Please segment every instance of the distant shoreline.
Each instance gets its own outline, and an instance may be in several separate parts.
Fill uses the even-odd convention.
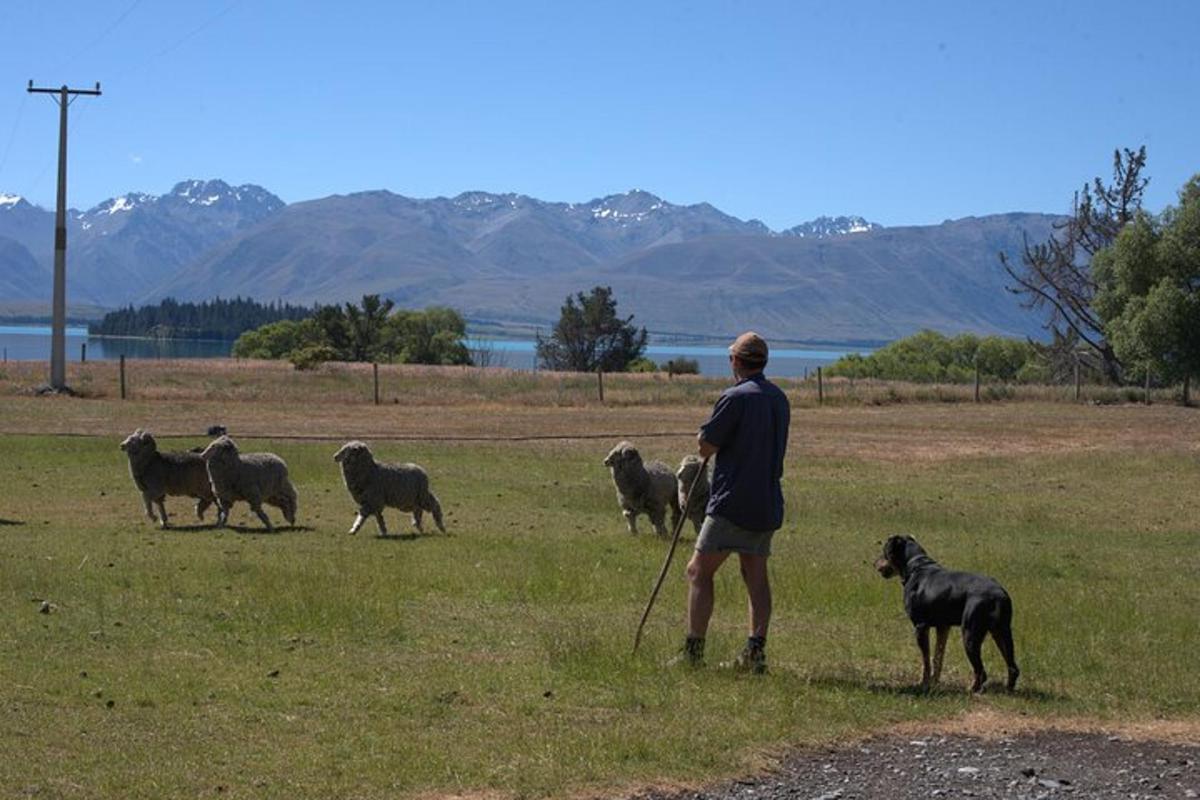
[[[670,332],[648,331],[648,351],[665,351],[686,355],[692,350],[703,351],[696,354],[705,354],[708,350],[725,348],[732,337],[704,336]],[[831,349],[854,352],[877,349],[888,344],[889,340],[855,340],[791,339],[773,338],[769,341],[777,351],[805,351],[819,349]],[[108,340],[127,340],[151,342],[186,342],[233,343],[236,339],[172,336],[168,337],[107,334],[92,334],[87,327],[69,320],[66,335],[70,338],[98,338]],[[539,334],[535,331],[526,336],[514,330],[508,331],[467,329],[466,341],[505,342],[533,342]],[[16,322],[9,320],[0,320],[0,333],[18,335],[51,335],[51,326],[48,320],[36,322]]]

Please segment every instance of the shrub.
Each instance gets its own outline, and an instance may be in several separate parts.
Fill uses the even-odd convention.
[[[664,365],[664,369],[670,374],[700,374],[699,362],[697,360],[679,357],[668,361]]]
[[[639,357],[629,362],[628,367],[628,372],[639,373],[651,373],[659,371],[659,368],[654,361],[644,357]]]
[[[293,365],[295,369],[303,371],[314,369],[328,361],[336,360],[338,354],[333,348],[327,345],[311,345],[294,351],[288,354],[288,359]]]

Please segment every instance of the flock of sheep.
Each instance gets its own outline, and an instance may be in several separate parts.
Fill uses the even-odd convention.
[[[217,506],[217,527],[226,526],[230,509],[237,501],[245,501],[269,531],[274,528],[262,507],[264,503],[279,508],[287,522],[294,525],[297,509],[297,495],[284,460],[272,453],[241,453],[232,438],[222,434],[199,452],[160,452],[152,435],[139,428],[119,445],[129,459],[130,473],[142,496],[147,516],[165,529],[169,524],[164,502],[167,496],[195,497],[197,516],[202,519],[209,505]],[[341,466],[345,483],[359,510],[350,532],[355,534],[368,516],[375,516],[381,535],[388,534],[383,516],[385,506],[411,512],[414,526],[420,533],[423,513],[429,511],[440,531],[445,532],[439,501],[429,489],[428,474],[418,465],[377,463],[366,444],[351,440],[333,456]]]
[[[297,495],[284,460],[273,453],[241,453],[233,439],[223,434],[198,451],[160,452],[151,433],[138,429],[121,443],[150,520],[166,529],[170,522],[164,503],[167,496],[195,497],[197,518],[203,519],[205,511],[215,503],[218,527],[226,526],[231,508],[238,501],[246,502],[268,531],[274,528],[262,505],[276,506],[290,526],[296,522]],[[696,455],[685,456],[677,470],[658,460],[645,462],[633,444],[623,440],[609,452],[603,462],[611,471],[619,503],[630,534],[637,534],[636,519],[641,514],[647,515],[659,536],[667,536],[666,513],[670,509],[672,529],[683,514],[699,532],[709,495],[708,473],[696,478],[704,463]],[[424,512],[429,512],[439,530],[445,533],[440,502],[430,489],[427,472],[417,464],[389,464],[376,461],[367,444],[353,440],[342,446],[332,458],[341,466],[344,482],[358,509],[349,533],[356,534],[368,517],[374,517],[381,535],[388,535],[383,513],[386,507],[411,513],[413,526],[421,533]],[[695,481],[692,498],[686,496]]]
[[[686,455],[674,472],[663,462],[656,460],[644,462],[638,450],[629,441],[622,441],[609,452],[603,463],[610,468],[619,503],[630,533],[637,534],[636,519],[639,514],[647,514],[659,537],[666,537],[665,519],[667,510],[671,510],[671,528],[675,528],[681,514],[691,521],[697,533],[702,525],[710,493],[710,479],[707,471],[697,477],[705,463],[696,455]],[[693,496],[687,497],[690,488]]]

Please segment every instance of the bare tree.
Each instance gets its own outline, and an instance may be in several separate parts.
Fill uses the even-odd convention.
[[[1142,205],[1142,196],[1149,180],[1140,176],[1146,160],[1146,151],[1144,145],[1137,150],[1126,149],[1114,151],[1112,184],[1106,185],[1098,177],[1075,194],[1072,213],[1066,220],[1055,225],[1055,233],[1044,242],[1032,244],[1026,239],[1019,264],[1000,253],[1000,261],[1015,284],[1008,290],[1023,297],[1022,306],[1047,313],[1046,326],[1058,341],[1074,335],[1097,355],[1107,378],[1118,380],[1122,366],[1105,334],[1103,324],[1092,305],[1097,287],[1090,268],[1092,256],[1112,243],[1125,225],[1135,217]]]

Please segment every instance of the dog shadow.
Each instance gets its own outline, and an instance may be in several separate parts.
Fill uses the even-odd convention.
[[[807,680],[811,685],[827,689],[865,691],[873,694],[897,697],[960,698],[969,694],[968,683],[944,679],[934,686],[926,688],[920,684],[897,679],[890,679],[866,675],[846,675],[825,674],[813,676]],[[1034,687],[1020,686],[1010,692],[1001,682],[990,680],[984,686],[981,694],[988,696],[1007,697],[1039,703],[1056,703],[1071,699],[1068,695]]]

